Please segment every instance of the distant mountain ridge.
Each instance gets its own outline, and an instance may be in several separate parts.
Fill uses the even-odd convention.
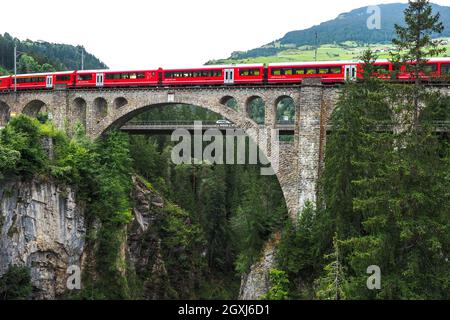
[[[320,24],[307,29],[288,32],[284,37],[259,48],[246,51],[237,51],[232,53],[230,59],[241,59],[273,56],[282,51],[291,48],[296,48],[302,46],[310,46],[328,44],[341,43],[347,41],[352,41],[363,44],[390,43],[395,35],[394,24],[404,24],[404,14],[407,4],[399,3],[385,4],[379,5],[381,12],[381,29],[368,30],[367,25],[367,20],[373,14],[365,7],[356,9],[349,12],[340,14],[336,19],[324,22]],[[432,4],[434,12],[440,12],[442,22],[444,23],[445,30],[441,37],[450,37],[450,7]]]
[[[81,68],[81,53],[84,52],[84,65],[85,69],[108,69],[107,65],[93,55],[89,53],[81,46],[75,46],[64,44],[58,44],[41,41],[34,41],[28,40],[22,41],[13,37],[9,34],[5,32],[4,36],[0,34],[0,73],[7,73],[12,71],[14,67],[14,45],[16,42],[18,51],[32,58],[22,62],[19,59],[19,67],[25,68],[23,64],[28,64],[27,67],[31,67],[31,72],[42,71],[57,71],[76,70]]]

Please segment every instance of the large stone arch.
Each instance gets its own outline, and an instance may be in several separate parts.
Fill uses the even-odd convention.
[[[6,125],[10,118],[10,109],[9,105],[4,102],[0,100],[0,127],[2,127]]]
[[[249,137],[261,150],[265,158],[272,162],[271,152],[271,146],[262,145],[259,142],[267,137],[260,126],[249,118],[245,117],[238,111],[223,104],[223,97],[215,98],[207,98],[197,97],[195,98],[187,98],[174,102],[169,103],[165,101],[157,100],[153,100],[154,103],[139,106],[129,103],[101,120],[89,134],[92,137],[99,137],[105,134],[110,130],[114,128],[119,128],[141,113],[145,112],[157,107],[175,105],[192,105],[209,110],[218,114],[223,118],[228,120],[235,124],[236,128],[242,129]],[[293,206],[295,206],[295,196],[291,193],[294,189],[291,181],[291,177],[284,177],[284,172],[282,168],[275,174],[283,192],[285,202],[290,213],[293,214]],[[282,160],[276,159],[277,162],[283,162]],[[291,155],[288,157],[292,160]],[[282,152],[281,156],[285,155]]]
[[[87,104],[86,100],[80,97],[76,97],[72,102],[70,115],[71,114],[72,123],[75,125],[75,124],[80,123],[86,128],[87,122]]]
[[[37,117],[38,114],[42,112],[47,112],[47,104],[41,100],[36,99],[31,101],[26,104],[22,111],[22,113],[28,116],[33,117]]]

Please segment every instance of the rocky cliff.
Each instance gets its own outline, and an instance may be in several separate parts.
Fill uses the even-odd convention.
[[[82,208],[75,203],[75,193],[71,188],[60,185],[52,181],[40,181],[36,179],[23,183],[19,178],[0,183],[0,276],[6,272],[11,265],[26,266],[30,268],[33,288],[33,299],[53,299],[65,293],[67,289],[66,284],[68,276],[67,271],[70,266],[80,266],[84,245],[85,227]]]
[[[275,251],[276,245],[275,241],[269,241],[264,248],[260,261],[251,266],[250,271],[246,274],[242,276],[241,281],[241,286],[239,296],[239,300],[257,300],[268,292],[270,288],[270,270],[276,266],[275,257],[276,253]]]

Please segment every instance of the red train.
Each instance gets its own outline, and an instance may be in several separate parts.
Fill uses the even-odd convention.
[[[356,80],[362,76],[362,63],[346,61],[332,62],[278,63],[266,65],[260,64],[244,65],[210,66],[197,68],[175,69],[167,69],[128,71],[95,70],[91,71],[70,71],[64,72],[18,75],[16,84],[13,76],[0,77],[0,91],[14,90],[15,85],[18,90],[72,88],[125,87],[170,86],[228,85],[287,84],[301,83],[304,78],[321,78],[323,83],[342,83],[349,80]],[[394,65],[385,59],[375,62],[376,70],[375,76],[382,78],[390,78],[390,74],[395,71],[398,81],[410,81],[415,78],[410,64],[401,66],[398,70],[394,70]],[[425,73],[420,76],[426,80],[436,79],[448,81],[450,77],[450,58],[442,58],[428,60]]]

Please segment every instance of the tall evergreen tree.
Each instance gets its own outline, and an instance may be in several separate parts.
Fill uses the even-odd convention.
[[[409,0],[409,7],[404,11],[406,26],[395,25],[397,36],[393,41],[399,53],[405,50],[405,54],[399,54],[403,61],[413,63],[412,67],[415,83],[417,88],[414,94],[414,100],[413,121],[416,126],[419,113],[419,99],[421,92],[420,88],[422,80],[421,75],[426,73],[425,66],[427,62],[427,57],[431,57],[436,56],[445,51],[445,48],[440,48],[441,41],[431,39],[431,35],[442,33],[444,29],[443,23],[440,20],[440,13],[433,14],[432,7],[428,0]]]

